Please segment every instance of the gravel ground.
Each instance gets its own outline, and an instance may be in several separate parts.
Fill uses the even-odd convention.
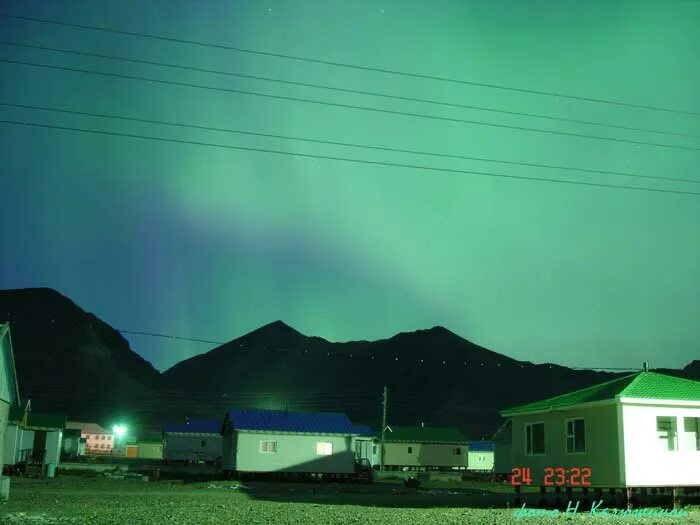
[[[364,486],[353,485],[327,486],[267,484],[241,486],[234,482],[218,482],[187,485],[166,483],[153,483],[125,480],[72,478],[67,476],[48,481],[12,479],[10,501],[0,504],[0,524],[106,524],[132,525],[143,524],[354,524],[509,524],[565,523],[600,524],[624,523],[700,525],[700,510],[695,506],[687,517],[639,518],[635,517],[617,518],[592,517],[588,513],[571,516],[515,518],[514,509],[480,507],[485,504],[481,494],[467,494],[450,491],[408,491],[395,487],[374,485]]]

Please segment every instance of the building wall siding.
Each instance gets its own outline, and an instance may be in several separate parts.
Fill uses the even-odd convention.
[[[166,434],[165,441],[165,448],[164,452],[166,460],[179,461],[204,461],[211,462],[215,461],[222,456],[222,445],[223,439],[221,435],[205,435],[201,434],[197,435],[188,435]]]
[[[387,466],[407,466],[462,467],[467,465],[466,461],[467,455],[467,444],[446,444],[412,443],[407,442],[405,443],[385,443],[385,457],[384,464]],[[461,449],[459,454],[454,454],[457,448]],[[411,446],[411,453],[407,452]]]
[[[693,450],[689,439],[683,435],[685,417],[700,418],[700,407],[645,406],[622,404],[624,436],[624,452],[626,481],[629,486],[649,486],[653,487],[674,486],[700,486],[700,451]],[[670,416],[676,418],[676,426],[678,433],[678,449],[673,451],[664,450],[664,443],[657,437],[656,416]]]
[[[617,445],[617,411],[614,404],[583,408],[539,414],[512,416],[512,445],[513,467],[529,467],[533,485],[543,485],[544,471],[545,467],[569,469],[575,467],[591,469],[590,486],[609,487],[620,487],[624,484],[619,474],[620,458]],[[582,454],[567,454],[566,449],[566,419],[581,417],[585,420],[586,452]],[[525,423],[544,422],[545,434],[545,455],[526,456]]]
[[[236,433],[235,462],[235,470],[242,472],[299,472],[322,473],[354,473],[354,456],[353,441],[351,436],[335,436],[266,433],[262,432],[235,432],[227,436],[230,441]],[[277,453],[260,453],[260,440],[269,440],[277,442]],[[327,456],[316,455],[316,446],[318,442],[332,442],[332,454]]]

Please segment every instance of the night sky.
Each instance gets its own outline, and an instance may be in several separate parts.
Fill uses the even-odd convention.
[[[625,190],[317,159],[0,123],[0,218],[3,253],[0,259],[0,288],[45,286],[57,289],[116,328],[226,341],[279,318],[306,334],[338,341],[380,338],[440,324],[474,342],[517,359],[594,367],[683,366],[700,355],[700,195]],[[444,117],[680,146],[673,148],[510,129],[315,104],[0,62],[0,102],[375,146],[700,181],[700,2],[684,1],[352,1],[47,1],[5,0],[1,12],[350,64],[686,111],[659,111],[397,75],[0,17],[0,40],[504,110],[656,130],[652,133],[362,95],[0,44],[0,58]],[[700,193],[700,184],[398,153],[0,106],[0,119],[282,151],[451,169]],[[204,344],[128,335],[132,347],[161,370],[211,347]]]

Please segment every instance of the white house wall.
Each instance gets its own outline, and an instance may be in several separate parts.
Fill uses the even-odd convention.
[[[51,464],[58,465],[60,461],[60,457],[63,431],[59,430],[46,432],[46,454],[44,462],[47,464]]]
[[[222,436],[218,434],[189,434],[185,435],[173,434],[166,434],[164,451],[165,459],[173,461],[213,461],[222,456]]]
[[[21,439],[21,431],[16,424],[7,424],[3,436],[3,463],[6,465],[13,465],[17,463],[18,447],[18,443]]]
[[[628,486],[651,487],[676,486],[700,486],[700,451],[692,449],[688,439],[683,439],[684,417],[693,417],[700,418],[700,406],[696,407],[664,405],[647,406],[628,404],[623,404],[622,409],[624,428],[624,450],[626,481]],[[674,416],[677,423],[679,450],[671,451],[663,449],[661,440],[657,437],[656,416]]]
[[[517,415],[512,416],[512,443],[513,467],[529,467],[533,486],[543,486],[545,467],[570,469],[574,467],[591,469],[590,483],[592,487],[623,487],[623,480],[620,475],[620,458],[617,442],[617,409],[614,403],[592,407],[542,413]],[[584,417],[586,448],[586,453],[570,454],[566,452],[566,419]],[[526,455],[525,423],[544,422],[545,455]]]
[[[494,468],[494,451],[468,451],[467,462],[467,469],[475,471],[492,471]]]
[[[300,434],[288,434],[245,432],[234,432],[228,439],[235,438],[235,470],[241,472],[299,472],[322,473],[354,473],[354,457],[353,440],[351,436]],[[260,452],[260,440],[277,441],[277,453]],[[317,442],[332,442],[332,454],[327,456],[317,455]]]

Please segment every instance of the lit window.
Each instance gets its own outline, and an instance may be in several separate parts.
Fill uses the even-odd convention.
[[[410,447],[406,447],[408,448],[408,454],[412,454],[412,447],[408,446]]]
[[[260,443],[260,452],[263,453],[276,453],[277,451],[277,443],[276,441],[268,440],[261,440]]]
[[[660,441],[662,450],[669,451],[673,451],[678,450],[676,417],[672,416],[657,416],[656,420],[657,422],[657,437]]]
[[[526,444],[526,454],[530,455],[545,454],[544,433],[544,423],[525,424]]]
[[[700,451],[700,417],[684,417],[683,450],[689,450]]]
[[[585,430],[584,419],[580,418],[579,419],[566,420],[566,427],[567,431],[566,435],[567,453],[585,453]]]
[[[319,455],[331,455],[332,453],[332,443],[328,442],[317,442],[316,450],[316,454]]]

